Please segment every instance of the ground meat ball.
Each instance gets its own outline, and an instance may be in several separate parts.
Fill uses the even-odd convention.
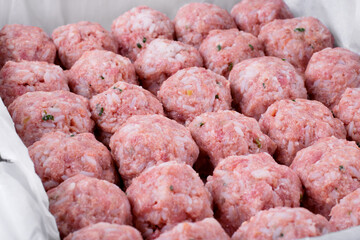
[[[147,45],[147,47],[139,54],[137,59],[134,64],[135,64],[136,71],[140,78],[143,86],[154,94],[159,90],[162,83],[169,77],[181,69],[195,66],[199,67],[203,67],[203,60],[199,52],[194,47],[180,42],[164,39],[156,39]]]
[[[199,149],[195,142],[192,138],[189,130],[180,124],[161,115],[138,115],[130,118],[115,132],[110,141],[110,145],[111,151],[119,167],[119,172],[123,179],[126,185],[130,185],[131,179],[137,176],[147,168],[160,163],[174,160],[179,162],[183,162],[192,166],[199,154]]]
[[[79,22],[62,26],[55,29],[52,34],[52,37],[56,46],[61,63],[68,69],[70,69],[74,63],[78,60],[85,51],[93,50],[98,49],[111,51],[117,53],[117,45],[115,41],[112,37],[110,33],[103,28],[100,24],[84,21]]]
[[[310,210],[328,217],[331,209],[337,202],[348,194],[360,187],[360,150],[355,143],[333,137],[327,137],[320,140],[308,147],[298,152],[291,166],[291,167],[298,175],[302,181],[306,192],[303,203]]]
[[[223,77],[209,70],[203,68],[193,67],[178,71],[178,72],[166,80],[162,85],[158,93],[158,99],[162,102],[167,113],[171,118],[181,123],[190,122],[197,116],[205,112],[209,112],[221,110],[227,110],[231,108],[231,100],[230,83]]]
[[[129,202],[124,192],[117,186],[107,181],[78,174],[66,180],[58,186],[48,191],[47,193],[49,200],[49,210],[54,215],[61,237],[65,237],[70,233],[95,223],[102,222],[131,225],[132,217]]]
[[[263,26],[260,31],[259,38],[264,43],[266,55],[274,56],[285,59],[295,66],[300,72],[304,72],[312,54],[328,47],[332,47],[334,43],[333,37],[328,29],[318,19],[311,17],[302,17],[298,18],[281,20],[275,20]]]
[[[118,81],[122,81],[134,84],[138,84],[134,66],[129,59],[121,56],[110,51],[100,50],[94,50],[92,51],[86,51],[75,63],[67,73],[69,80],[69,85],[72,91],[85,97],[89,98],[106,90]]]
[[[8,108],[8,110],[15,124],[16,131],[26,146],[29,146],[40,139],[42,135],[48,132],[61,131],[67,133],[74,133],[91,132],[94,126],[94,122],[91,119],[91,114],[89,110],[89,101],[83,97],[70,92],[60,90],[62,91],[45,92],[41,91],[29,92],[15,99]]]
[[[141,234],[134,228],[130,226],[124,225],[113,224],[102,222],[101,223],[97,223],[83,228],[68,235],[64,240],[142,240]]]
[[[69,88],[67,84],[67,78],[62,69],[58,66],[46,62],[30,61],[23,61],[18,62],[8,61],[0,71],[0,95],[6,107],[11,104],[16,98],[28,92],[41,91],[49,91],[62,90],[69,91]]]
[[[293,16],[289,8],[283,0],[243,0],[234,6],[231,11],[231,15],[234,19],[239,29],[243,30],[247,32],[251,33],[256,36],[259,34],[261,27],[270,22],[276,19],[283,19],[292,18]]]
[[[285,166],[277,164],[269,154],[265,153],[259,153],[245,156],[233,156],[223,159],[214,170],[213,176],[209,176],[206,186],[212,195],[214,200],[215,209],[215,216],[230,236],[236,231],[243,222],[248,220],[259,211],[279,206],[294,207],[299,207],[302,194],[302,186],[300,181],[295,172]]]
[[[347,88],[341,98],[338,104],[333,109],[335,116],[341,120],[345,125],[347,132],[348,137],[357,142],[360,143],[360,88]]]
[[[178,40],[187,44],[192,45],[198,49],[201,43],[206,37],[211,30],[218,29],[225,29],[236,28],[236,25],[229,13],[225,10],[213,4],[207,3],[189,3],[180,8],[177,13],[174,20],[176,36]]]
[[[340,202],[335,205],[331,210],[330,214],[331,218],[330,220],[330,224],[332,224],[333,228],[339,231],[340,230],[346,229],[351,227],[360,225],[360,188],[359,188],[351,193],[350,193],[340,200]]]
[[[276,57],[261,57],[243,61],[235,66],[230,75],[229,80],[231,84],[232,95],[237,109],[245,115],[259,119],[262,113],[264,113],[271,104],[278,100],[284,99],[307,98],[307,94],[304,82],[304,78],[299,74],[291,64]]]
[[[346,131],[342,122],[338,119],[334,118],[330,110],[319,102],[303,99],[297,99],[295,100],[280,100],[271,105],[261,117],[259,123],[262,131],[270,137],[277,145],[277,149],[275,153],[275,158],[278,162],[286,165],[290,165],[298,151],[311,145],[319,139],[325,137],[334,136],[340,138],[346,138]]]
[[[174,39],[174,26],[172,22],[165,14],[145,6],[138,6],[126,12],[113,21],[111,29],[112,33],[117,41],[119,46],[119,52],[120,54],[129,58],[133,61],[135,61],[138,53],[149,43],[156,38],[169,39]]]
[[[250,153],[268,152],[272,155],[275,151],[276,145],[270,138],[261,132],[258,122],[255,119],[247,117],[235,111],[220,111],[216,112],[205,113],[198,116],[189,124],[189,128],[193,137],[200,148],[210,156],[210,160],[215,167],[221,159],[234,155],[246,155]]]
[[[265,210],[258,213],[248,221],[242,224],[242,225],[232,237],[231,240],[245,240],[249,239],[258,240],[267,240],[280,239],[287,240],[318,236],[332,232],[332,228],[328,221],[322,215],[316,215],[303,208],[296,208],[279,207],[268,210]]]
[[[146,240],[156,238],[162,232],[170,229],[179,223],[186,221],[196,222],[205,218],[213,216],[211,196],[198,175],[190,166],[184,163],[179,163],[174,161],[170,161],[150,168],[146,170],[133,180],[126,192],[131,204],[136,228],[141,231]]]
[[[0,34],[0,68],[8,61],[18,61],[22,60],[37,61],[43,61],[53,63],[55,59],[56,53],[56,48],[54,44],[45,32],[41,28],[32,26],[27,26],[16,24],[6,25],[1,29]]]
[[[343,48],[327,48],[314,54],[311,58],[305,73],[306,79],[306,86],[309,92],[310,97],[321,102],[328,107],[332,109],[340,100],[341,96],[347,88],[360,87],[360,55]]]
[[[176,227],[160,235],[156,240],[186,240],[190,239],[217,240],[230,240],[229,236],[226,233],[222,228],[220,224],[213,218],[206,218],[206,219],[194,223],[188,222],[179,223]]]
[[[93,97],[90,101],[90,106],[92,117],[100,128],[104,131],[112,134],[130,117],[134,115],[164,114],[162,105],[156,97],[141,87],[123,82],[118,82],[106,91]]]
[[[251,33],[241,32],[236,29],[221,30],[212,30],[209,34],[204,40],[201,44],[199,50],[204,59],[206,68],[210,69],[216,73],[227,77],[235,64],[249,58],[264,56],[263,47],[262,43],[255,37]]]
[[[108,149],[102,144],[95,139],[94,135],[90,133],[72,134],[67,134],[58,131],[45,134],[40,140],[36,142],[28,148],[30,157],[34,163],[36,172],[41,179],[46,190],[57,186],[65,180],[79,173],[92,177],[106,180],[113,183],[115,182],[115,175],[116,171],[113,164],[111,155]]]

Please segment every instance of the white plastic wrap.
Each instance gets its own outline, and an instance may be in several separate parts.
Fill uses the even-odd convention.
[[[38,240],[45,239],[59,239],[55,221],[48,210],[48,200],[40,180],[35,173],[33,164],[28,155],[27,150],[16,133],[10,117],[3,103],[0,100],[0,150],[1,160],[6,160],[0,162],[0,238],[5,240],[10,239],[34,239]],[[58,26],[83,20],[98,22],[109,30],[113,20],[124,12],[135,6],[146,5],[165,13],[173,20],[178,8],[189,2],[195,2],[188,0],[0,0],[0,28],[5,24],[17,23],[41,27],[50,34],[54,28]],[[285,0],[291,9],[295,16],[313,16],[319,18],[325,25],[329,27],[335,38],[337,45],[347,48],[360,54],[360,0]],[[360,233],[360,226],[313,239],[323,240],[328,239],[332,240],[343,239],[359,239]],[[205,2],[214,3],[229,11],[239,0],[210,0]]]

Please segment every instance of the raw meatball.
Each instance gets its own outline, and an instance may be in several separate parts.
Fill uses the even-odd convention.
[[[227,110],[231,108],[231,100],[230,83],[223,77],[209,70],[203,68],[193,67],[185,69],[179,71],[166,80],[162,85],[158,93],[158,98],[162,103],[168,115],[173,119],[181,123],[190,122],[197,116],[205,112],[215,112],[219,110]]]
[[[312,54],[328,47],[333,47],[334,43],[334,39],[327,27],[321,23],[318,19],[311,17],[301,17],[299,18],[281,20],[275,20],[263,26],[258,37],[264,43],[266,55],[274,56],[285,59],[295,66],[298,71],[302,73],[304,72]]]
[[[78,60],[85,51],[93,50],[98,49],[111,51],[117,53],[117,45],[115,41],[112,37],[110,33],[103,28],[100,24],[84,21],[79,22],[62,26],[55,29],[52,34],[52,37],[56,46],[61,63],[68,69],[70,69],[74,63]]]
[[[126,12],[113,21],[111,30],[119,46],[119,53],[124,56],[128,57],[131,61],[135,61],[138,53],[149,43],[156,38],[169,39],[174,39],[174,26],[171,20],[166,15],[147,6],[138,6]]]
[[[277,164],[271,156],[267,153],[259,153],[245,156],[233,156],[223,159],[214,170],[213,176],[209,176],[206,185],[207,188],[213,196],[215,208],[215,216],[230,236],[236,231],[243,222],[248,220],[259,211],[279,206],[294,207],[299,207],[302,194],[302,186],[300,181],[295,172],[286,166]]]
[[[360,225],[360,188],[359,188],[351,193],[350,193],[340,200],[340,202],[335,205],[331,210],[330,215],[331,216],[330,223],[337,231],[346,229],[351,227]]]
[[[106,91],[93,97],[90,101],[90,106],[92,117],[100,128],[104,131],[111,134],[115,132],[128,118],[134,115],[164,114],[162,105],[156,97],[146,90],[139,86],[122,82],[118,82]]]
[[[278,100],[284,99],[307,98],[307,94],[304,82],[304,78],[299,74],[291,64],[276,57],[261,57],[243,61],[235,66],[230,75],[229,80],[231,84],[232,95],[237,109],[247,116],[253,117],[258,120],[271,104]]]
[[[360,87],[360,55],[343,48],[327,48],[314,54],[311,58],[305,73],[306,81],[306,86],[309,92],[310,97],[321,102],[331,109],[340,101],[340,97],[348,87],[351,88]]]
[[[188,165],[184,163],[179,163],[171,161],[150,168],[143,172],[139,177],[135,178],[126,192],[132,207],[132,211],[135,219],[134,222],[137,229],[141,231],[145,239],[152,239],[158,236],[162,232],[170,229],[178,223],[189,221],[193,222],[202,220],[202,219],[213,216],[211,196],[203,184],[197,173]]]
[[[333,109],[335,116],[341,120],[345,125],[347,132],[348,137],[357,142],[360,143],[360,88],[347,88],[341,98],[339,102]]]
[[[30,157],[34,163],[36,172],[41,179],[46,191],[57,186],[65,180],[79,173],[92,177],[106,180],[113,183],[115,182],[115,177],[116,171],[113,164],[111,155],[108,149],[102,144],[95,139],[94,135],[90,133],[72,134],[67,134],[57,131],[59,132],[51,132],[43,135],[43,137],[28,148]]]
[[[58,186],[48,191],[47,193],[49,200],[49,210],[54,215],[61,237],[65,237],[70,233],[95,223],[102,222],[131,225],[132,217],[129,202],[124,192],[117,186],[107,181],[78,174],[66,180]]]
[[[156,240],[186,240],[190,239],[215,240],[230,240],[230,238],[222,228],[220,224],[213,218],[206,218],[206,219],[194,223],[188,222],[184,222],[177,225],[172,229],[160,235]]]
[[[145,49],[139,54],[134,64],[135,64],[136,71],[140,78],[143,86],[154,94],[159,90],[162,83],[169,77],[181,69],[195,66],[199,67],[203,67],[203,60],[198,50],[191,46],[180,42],[166,39],[156,39],[147,45]]]
[[[189,130],[180,124],[161,115],[138,115],[130,118],[117,130],[111,138],[110,143],[111,151],[119,167],[119,172],[123,179],[126,185],[130,184],[132,179],[137,176],[146,169],[157,164],[173,160],[191,165],[192,166],[199,154],[199,149],[195,142],[192,138]]]
[[[228,77],[230,72],[234,65],[246,59],[257,57],[264,56],[263,48],[263,44],[255,37],[251,33],[241,32],[236,29],[221,30],[217,30],[212,30],[209,34],[204,40],[201,44],[199,49],[202,56],[203,56],[206,68],[211,70],[218,74]]]
[[[28,26],[17,24],[13,24],[9,25],[6,25],[1,29],[0,34],[0,68],[8,61],[19,61],[23,60],[36,61],[43,61],[53,63],[55,59],[56,53],[56,48],[54,44],[49,37],[41,28],[32,26]]]
[[[201,43],[206,37],[211,30],[218,29],[225,29],[236,28],[236,25],[229,13],[225,10],[213,4],[207,3],[189,3],[180,8],[177,13],[174,19],[175,28],[176,36],[178,40],[187,44],[192,45],[198,49]]]
[[[293,100],[280,100],[271,105],[261,117],[259,122],[261,130],[271,138],[277,145],[277,149],[275,153],[275,158],[278,162],[286,165],[290,165],[298,151],[311,145],[319,139],[325,137],[334,136],[338,138],[346,138],[346,131],[342,122],[338,119],[334,118],[330,110],[321,103],[320,102],[303,99],[295,99]]]
[[[89,98],[106,90],[118,81],[122,81],[134,84],[138,84],[134,66],[129,59],[121,56],[110,51],[100,50],[93,50],[91,51],[86,51],[75,63],[67,73],[69,80],[69,85],[72,91],[85,97]]]
[[[134,228],[130,226],[124,225],[113,224],[103,222],[90,225],[72,233],[67,236],[64,240],[142,240],[141,234]]]
[[[303,208],[295,208],[280,207],[267,210],[265,210],[258,213],[248,221],[242,224],[242,225],[232,237],[231,240],[245,240],[249,239],[258,240],[269,240],[278,239],[287,240],[318,236],[332,232],[332,228],[328,221],[322,215],[316,215]]]
[[[234,19],[239,29],[251,33],[256,36],[259,34],[261,27],[270,22],[276,19],[283,19],[292,18],[293,16],[289,8],[283,0],[243,0],[234,6],[231,11],[231,15]]]
[[[67,133],[75,133],[92,132],[94,125],[89,108],[89,101],[83,97],[70,92],[60,90],[62,91],[45,92],[41,91],[29,92],[17,98],[9,105],[8,110],[15,124],[16,131],[26,146],[29,146],[40,139],[42,135],[48,132],[61,131]]]
[[[315,213],[319,213],[328,218],[331,209],[339,200],[360,187],[360,151],[355,142],[350,142],[343,139],[338,139],[334,137],[328,137],[319,140],[311,146],[299,151],[290,167],[298,174],[305,188],[304,206]]]
[[[247,117],[237,112],[228,110],[226,111],[222,111],[206,113],[197,116],[188,126],[194,139],[202,151],[206,152],[208,154],[213,165],[216,166],[221,159],[234,155],[245,155],[253,153],[266,152],[270,153],[271,155],[275,152],[276,144],[267,136],[261,132],[258,122],[255,119]]]
[[[19,62],[8,61],[3,67],[0,72],[0,95],[5,105],[6,106],[10,105],[16,98],[28,92],[41,91],[49,91],[62,90],[69,91],[68,82],[67,78],[63,71],[59,66],[45,62],[29,61],[23,60]]]

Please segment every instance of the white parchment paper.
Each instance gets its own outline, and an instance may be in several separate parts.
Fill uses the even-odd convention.
[[[19,239],[34,239],[38,240],[45,239],[59,239],[55,221],[48,210],[48,200],[40,180],[35,173],[33,164],[28,155],[27,150],[16,133],[10,117],[6,109],[0,99],[0,156],[12,162],[0,162],[0,239],[8,240]],[[42,27],[49,35],[58,26],[83,20],[98,22],[109,30],[113,20],[120,15],[133,7],[141,5],[147,5],[166,14],[173,19],[179,7],[189,2],[195,2],[190,0],[0,0],[0,27],[6,24],[17,23]],[[295,16],[313,16],[318,18],[331,30],[338,46],[344,47],[360,54],[360,0],[285,0]],[[334,240],[346,239],[351,240],[360,239],[360,226],[312,239],[325,240],[325,239]],[[228,11],[240,0],[213,0],[201,1],[197,1],[214,3]]]

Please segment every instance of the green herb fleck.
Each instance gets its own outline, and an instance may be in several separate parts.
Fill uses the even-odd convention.
[[[300,201],[302,201],[304,196],[302,192],[300,195]]]
[[[146,43],[147,40],[146,37],[143,37],[143,38],[142,42],[145,43]]]
[[[143,46],[139,43],[137,43],[137,46],[140,50],[142,47]]]
[[[296,100],[294,99],[291,100],[294,102],[296,102]]]
[[[305,28],[295,28],[294,31],[297,32],[304,32],[305,30]]]
[[[200,122],[199,126],[202,127],[205,123],[204,122]]]
[[[172,192],[174,189],[173,185],[169,185],[171,186],[169,187]]]
[[[52,115],[47,114],[46,110],[44,110],[45,115],[43,115],[42,119],[43,121],[54,120],[54,116]]]
[[[282,61],[286,61],[286,59],[285,58],[281,58]]]
[[[101,75],[100,78],[103,79],[105,78]],[[91,86],[91,85],[90,84],[90,86]]]
[[[231,61],[229,64],[228,62],[228,68],[230,72],[233,68],[233,63]]]
[[[280,237],[284,237],[284,234],[282,233],[280,233]]]
[[[340,171],[344,170],[344,166],[342,165],[340,165],[339,168]]]
[[[114,86],[113,89],[116,89],[120,91],[121,93],[123,90]]]
[[[254,49],[253,45],[249,44],[248,46],[252,49],[250,50],[254,50]]]
[[[215,99],[219,99],[219,95],[217,93],[215,96]]]
[[[259,140],[258,138],[254,140],[257,145],[258,148],[261,148],[262,147],[260,139]]]
[[[219,52],[222,48],[220,44],[217,45],[217,49]]]
[[[313,50],[315,48],[311,45],[310,45]]]
[[[102,106],[98,115],[101,116],[102,116],[103,112],[104,112],[104,108]]]
[[[264,90],[266,87],[265,83],[262,83]]]
[[[74,137],[75,135],[73,132],[70,136],[70,137]]]

